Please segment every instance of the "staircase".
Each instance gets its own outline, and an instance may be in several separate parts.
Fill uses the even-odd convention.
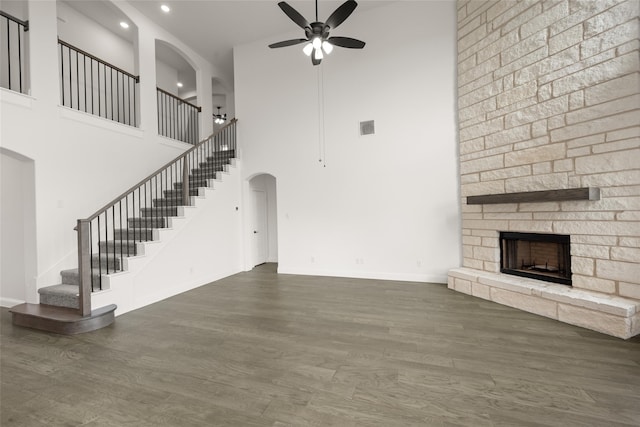
[[[169,218],[180,216],[180,207],[190,204],[191,197],[200,195],[199,188],[211,186],[218,173],[223,172],[235,156],[235,131],[233,135],[234,143],[229,149],[225,143],[224,150],[217,149],[214,153],[201,150],[199,154],[193,155],[190,164],[198,167],[183,170],[179,178],[166,187],[162,187],[158,198],[150,198],[150,204],[137,208],[137,216],[121,218],[116,227],[115,213],[112,222],[113,227],[103,234],[98,230],[99,239],[96,243],[83,246],[79,240],[80,264],[87,258],[86,290],[99,291],[103,289],[102,278],[106,275],[123,271],[126,257],[142,255],[144,242],[153,241],[158,234],[154,230],[168,227]],[[40,304],[21,304],[10,309],[14,324],[61,334],[74,334],[96,330],[114,323],[116,306],[111,304],[96,310],[91,310],[90,299],[90,291],[88,298],[83,298],[83,284],[81,268],[61,271],[61,283],[39,289]],[[124,197],[98,212],[104,212],[119,203],[122,209],[122,200],[135,204],[135,191],[130,190]],[[170,164],[135,188],[140,188],[148,182],[155,178],[157,183],[158,175],[174,165]],[[200,144],[187,152],[197,151]],[[188,188],[184,188],[185,180],[188,180]],[[187,157],[183,154],[176,162]],[[236,124],[234,119],[228,126]],[[103,222],[109,221],[107,215]],[[138,200],[142,199],[139,191]],[[211,140],[213,136],[201,143]],[[160,175],[167,181],[166,176]]]

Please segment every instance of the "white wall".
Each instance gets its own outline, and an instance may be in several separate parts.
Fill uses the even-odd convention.
[[[171,296],[242,271],[241,254],[241,234],[242,212],[240,205],[240,174],[237,168],[230,167],[230,173],[224,173],[214,184],[213,188],[201,189],[201,197],[195,198],[192,206],[184,208],[182,217],[170,219],[170,228],[159,230],[159,241],[140,243],[144,255],[126,259],[127,272],[110,275],[106,284],[110,290],[94,294],[91,305],[95,308],[114,303],[118,306],[116,316]]]
[[[157,59],[156,64],[156,82],[158,87],[178,97],[178,89],[177,85],[178,79],[178,71],[174,68],[167,64]]]
[[[368,43],[363,51],[337,48],[319,67],[313,67],[298,47],[271,50],[266,45],[278,40],[299,37],[298,31],[235,48],[236,101],[244,178],[260,173],[271,173],[278,181],[278,247],[279,272],[445,282],[448,269],[460,263],[458,184],[456,152],[455,113],[456,11],[454,2],[400,2],[361,13],[356,12],[333,34],[360,38]],[[359,137],[359,121],[376,120],[376,135]],[[324,127],[319,110],[318,81],[324,85]]]
[[[114,28],[110,29],[72,8],[65,2],[57,1],[57,14],[59,18],[57,22],[58,36],[64,41],[71,44],[132,74],[137,75],[134,64],[134,45],[113,30],[120,30],[136,33],[136,27],[132,26],[126,30],[120,28],[117,22],[113,23]]]
[[[58,71],[56,2],[29,0],[31,82],[31,97],[0,89],[0,101],[2,109],[0,129],[0,148],[13,152],[33,160],[35,199],[31,214],[34,218],[36,248],[30,248],[37,263],[33,268],[35,277],[25,285],[26,301],[38,303],[37,288],[60,283],[60,270],[77,267],[77,245],[75,227],[77,219],[87,217],[124,191],[190,146],[182,143],[170,141],[157,135],[157,123],[155,77],[156,71],[154,46],[156,39],[166,40],[190,57],[198,71],[202,85],[201,99],[210,99],[213,66],[172,36],[149,21],[132,7],[124,3],[116,3],[138,28],[140,56],[136,61],[141,75],[140,90],[140,128],[134,128],[60,106]],[[211,104],[205,106],[211,114]],[[0,302],[5,296],[0,294]]]

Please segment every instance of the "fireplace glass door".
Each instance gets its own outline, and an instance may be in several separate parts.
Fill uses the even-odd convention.
[[[514,275],[567,285],[571,285],[570,244],[570,238],[566,235],[508,232],[500,232],[501,264],[500,272]]]

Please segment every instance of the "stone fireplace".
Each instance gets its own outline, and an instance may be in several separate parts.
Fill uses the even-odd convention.
[[[449,271],[449,288],[537,314],[623,338],[640,334],[640,133],[640,48],[637,1],[602,2],[584,1],[458,1],[458,115],[462,228],[462,266]],[[533,258],[504,266],[502,233],[547,234],[569,236],[569,266],[566,279],[572,286],[525,274],[507,274],[519,269],[521,273],[554,269],[552,256],[533,253]]]

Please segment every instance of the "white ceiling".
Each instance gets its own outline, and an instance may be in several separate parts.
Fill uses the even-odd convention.
[[[131,4],[145,15],[189,46],[220,69],[224,74],[223,78],[232,85],[233,79],[233,57],[232,50],[234,46],[262,39],[273,38],[269,43],[281,41],[283,34],[299,31],[301,37],[305,36],[303,31],[285,15],[277,5],[277,0],[129,0]],[[315,19],[315,5],[314,1],[286,1],[312,23]],[[319,1],[319,17],[322,22],[344,1]],[[392,2],[374,0],[360,0],[359,5],[353,14]],[[171,12],[167,14],[160,10],[160,4],[166,4],[171,7]],[[348,19],[343,25],[348,26]]]
[[[233,86],[233,46],[267,38],[268,43],[281,41],[285,38],[305,37],[303,31],[280,10],[276,0],[128,0],[129,3],[157,24],[175,36],[221,70],[223,80]],[[132,42],[136,34],[135,29],[122,31],[118,26],[120,21],[127,18],[118,8],[106,1],[94,0],[63,0],[72,7],[128,40]],[[171,65],[180,71],[191,67],[179,55],[167,48],[161,47],[157,53],[160,60]],[[315,2],[311,0],[286,1],[299,12],[310,22],[315,21]],[[319,21],[324,21],[344,1],[319,1],[318,8]],[[354,14],[390,3],[393,1],[371,0],[360,0]],[[348,33],[348,19],[340,28],[335,31],[334,35],[358,36]],[[166,3],[171,9],[171,13],[163,13],[159,7]]]

